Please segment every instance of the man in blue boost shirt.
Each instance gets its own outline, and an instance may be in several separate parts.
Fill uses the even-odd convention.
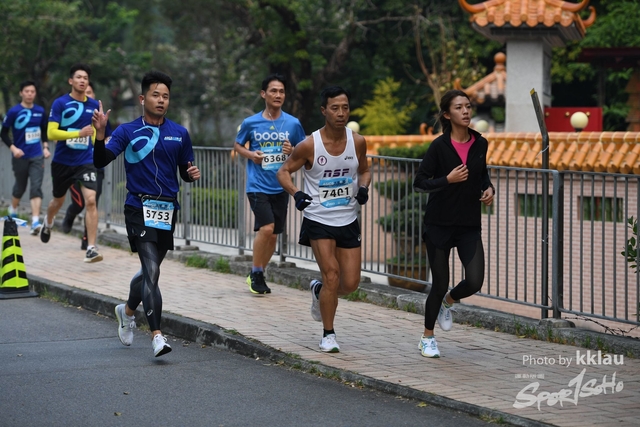
[[[99,106],[97,101],[86,96],[85,92],[89,84],[91,69],[86,64],[77,64],[71,67],[68,83],[71,87],[71,92],[55,100],[51,108],[48,126],[48,139],[57,141],[51,168],[53,188],[53,198],[49,204],[40,236],[42,242],[47,243],[51,236],[51,230],[55,216],[64,203],[66,192],[75,182],[79,182],[86,205],[86,224],[88,245],[84,262],[97,262],[102,260],[103,256],[97,252],[96,243],[98,223],[98,215],[96,203],[97,171],[93,163],[93,145],[92,140],[94,132],[91,122],[93,113]]]
[[[17,217],[17,209],[21,198],[25,192],[29,180],[30,182],[30,200],[32,216],[31,234],[36,235],[40,232],[41,226],[39,219],[42,200],[42,192],[41,187],[44,174],[44,159],[49,157],[48,143],[43,138],[46,134],[46,125],[47,121],[44,108],[34,104],[36,93],[35,83],[31,81],[26,81],[20,84],[20,92],[21,102],[8,111],[3,121],[0,136],[12,153],[12,166],[15,178],[15,182],[12,192],[12,199],[9,209],[10,216]],[[13,142],[9,136],[10,128],[13,136]]]
[[[299,120],[281,110],[285,99],[285,81],[283,76],[272,74],[265,78],[262,83],[261,97],[265,100],[265,110],[247,118],[242,123],[236,137],[235,151],[247,159],[247,170],[246,193],[255,216],[254,229],[257,233],[253,246],[253,265],[251,273],[246,280],[251,293],[259,295],[271,292],[264,279],[264,270],[274,253],[277,242],[277,237],[284,229],[288,205],[288,194],[284,191],[276,178],[276,173],[292,151],[294,146],[306,138],[306,136]]]
[[[93,163],[100,169],[124,152],[127,194],[124,209],[126,228],[132,252],[137,252],[141,263],[141,270],[132,277],[128,302],[116,306],[115,311],[118,322],[118,336],[123,345],[131,345],[134,337],[135,311],[141,302],[152,334],[152,348],[156,357],[172,351],[160,329],[162,306],[162,298],[158,284],[161,263],[168,251],[173,249],[173,235],[178,208],[177,197],[179,186],[176,170],[185,182],[194,182],[200,178],[200,172],[197,166],[193,166],[194,155],[189,134],[186,129],[165,117],[169,104],[172,79],[162,72],[149,72],[142,78],[140,101],[143,111],[143,116],[129,123],[120,125],[113,133],[109,143],[105,146],[105,130],[109,112],[105,116],[100,102],[99,110],[94,113],[93,123],[96,129],[96,138]]]

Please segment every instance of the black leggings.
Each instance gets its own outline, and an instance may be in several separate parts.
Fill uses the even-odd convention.
[[[450,278],[449,261],[451,248],[445,249],[439,249],[426,237],[427,252],[432,274],[432,286],[425,305],[425,328],[433,331],[442,301],[447,292]],[[466,240],[458,243],[457,248],[459,257],[464,267],[465,277],[450,293],[452,299],[459,300],[471,296],[480,290],[483,284],[484,276],[484,253],[482,240]]]
[[[136,238],[136,245],[142,268],[135,274],[130,283],[130,292],[127,305],[130,309],[135,311],[142,301],[146,317],[151,331],[160,330],[160,326],[162,309],[162,298],[158,283],[160,271],[159,267],[167,252],[166,250],[158,250],[157,246],[155,242],[144,242]]]

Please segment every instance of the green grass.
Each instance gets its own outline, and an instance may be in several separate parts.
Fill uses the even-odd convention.
[[[341,298],[351,301],[360,301],[365,302],[367,299],[367,293],[359,289],[357,289],[357,290]]]
[[[208,259],[200,255],[191,255],[186,258],[185,264],[190,267],[201,268],[207,268],[208,266]]]
[[[224,273],[230,273],[231,271],[230,264],[228,260],[224,258],[220,257],[216,261],[213,267],[213,270],[217,272]]]
[[[505,424],[505,421],[502,416],[494,417],[490,415],[486,414],[481,414],[479,418],[483,421],[494,424],[498,424],[500,425]]]
[[[408,302],[403,308],[403,310],[412,313],[416,313],[418,312],[416,306],[414,302]]]

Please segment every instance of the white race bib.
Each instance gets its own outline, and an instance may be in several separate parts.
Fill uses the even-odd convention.
[[[319,190],[320,204],[325,207],[328,208],[339,206],[347,205],[353,197],[353,179],[350,177],[342,178],[332,178],[319,180]]]
[[[171,230],[174,211],[174,203],[169,201],[163,201],[148,199],[143,200],[143,214],[145,226],[164,230]]]
[[[284,162],[289,157],[282,152],[282,146],[277,147],[264,147],[263,150],[264,156],[262,162],[262,168],[265,170],[278,170]]]
[[[27,127],[25,130],[25,143],[28,144],[33,144],[40,143],[41,139],[41,131],[39,127]]]
[[[84,137],[80,137],[68,139],[66,140],[66,144],[68,148],[79,150],[87,150],[89,145],[89,138],[90,137],[86,136]]]

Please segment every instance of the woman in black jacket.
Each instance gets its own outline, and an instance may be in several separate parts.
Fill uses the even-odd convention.
[[[488,143],[479,133],[469,128],[471,116],[471,104],[467,95],[459,90],[450,90],[442,97],[438,117],[444,133],[432,142],[418,170],[413,184],[416,191],[430,193],[425,213],[423,238],[426,244],[432,276],[432,286],[425,306],[425,330],[418,347],[424,357],[440,357],[434,333],[436,319],[442,330],[450,330],[452,326],[451,306],[454,302],[472,295],[481,289],[484,278],[484,251],[481,239],[481,204],[490,205],[493,201],[495,190],[489,179],[486,163]],[[465,279],[447,293],[450,278],[449,265],[450,250],[457,246],[458,255],[465,269]]]

